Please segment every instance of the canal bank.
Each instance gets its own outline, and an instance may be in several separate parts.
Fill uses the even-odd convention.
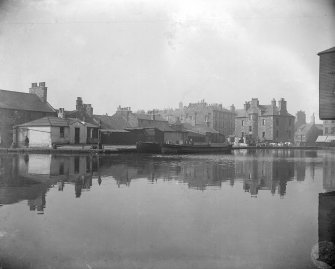
[[[0,154],[13,153],[26,153],[49,154],[108,154],[131,153],[136,153],[138,152],[135,145],[116,145],[112,146],[104,146],[103,149],[95,149],[88,146],[67,146],[59,147],[55,149],[51,148],[0,148]],[[284,149],[289,150],[319,150],[330,149],[334,147],[314,146],[309,146],[271,147],[244,146],[239,147],[232,147],[231,149],[232,151],[237,150],[280,150]],[[193,152],[193,154],[200,154],[203,152]]]
[[[0,148],[0,153],[26,153],[49,154],[103,154],[126,153],[135,153],[136,151],[136,146],[119,146],[115,145],[117,146],[107,146],[102,149],[94,149],[89,146],[69,146],[59,147],[55,149],[51,148]]]

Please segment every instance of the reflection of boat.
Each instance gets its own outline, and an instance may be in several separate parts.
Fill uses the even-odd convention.
[[[232,145],[223,143],[224,144],[199,144],[193,145],[189,144],[163,144],[161,148],[161,152],[164,154],[178,154],[199,153],[210,153],[215,152],[230,153],[232,148]]]
[[[137,152],[142,153],[161,153],[161,144],[156,142],[137,142],[136,145]]]

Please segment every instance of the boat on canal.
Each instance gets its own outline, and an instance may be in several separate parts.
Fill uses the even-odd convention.
[[[164,154],[187,154],[206,153],[230,153],[232,149],[232,145],[225,143],[216,143],[214,144],[163,144],[161,147],[161,153]]]
[[[224,153],[230,153],[232,149],[232,145],[227,143],[197,144],[171,144],[167,143],[149,142],[137,142],[136,147],[138,153],[171,154],[186,154],[209,153],[215,153],[219,152]]]
[[[149,153],[160,154],[161,152],[161,143],[153,142],[137,142],[136,145],[136,149],[138,153]]]

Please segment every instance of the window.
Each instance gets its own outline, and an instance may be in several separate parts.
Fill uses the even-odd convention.
[[[252,132],[252,126],[249,126],[249,132]]]
[[[74,159],[74,172],[75,174],[79,173],[79,166],[80,162],[79,164],[80,159],[79,161],[79,156],[75,156]]]
[[[262,132],[262,137],[265,138],[265,132]]]
[[[265,126],[265,119],[262,120],[262,125]]]
[[[64,175],[64,163],[62,163],[64,162],[60,163],[59,170],[59,175]]]
[[[92,132],[92,138],[98,138],[98,129],[93,129]]]
[[[242,126],[244,126],[244,120],[242,120]]]
[[[64,138],[64,127],[60,127],[60,137],[63,138]]]

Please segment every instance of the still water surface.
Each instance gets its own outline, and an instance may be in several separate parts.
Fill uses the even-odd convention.
[[[260,150],[251,152],[239,151],[231,155],[194,155],[190,156],[132,155],[97,156],[41,155],[0,155],[0,268],[209,268],[316,268],[311,258],[311,250],[318,241],[334,241],[335,194],[330,193],[335,190],[335,151]],[[319,201],[324,193],[329,193],[327,202]]]

